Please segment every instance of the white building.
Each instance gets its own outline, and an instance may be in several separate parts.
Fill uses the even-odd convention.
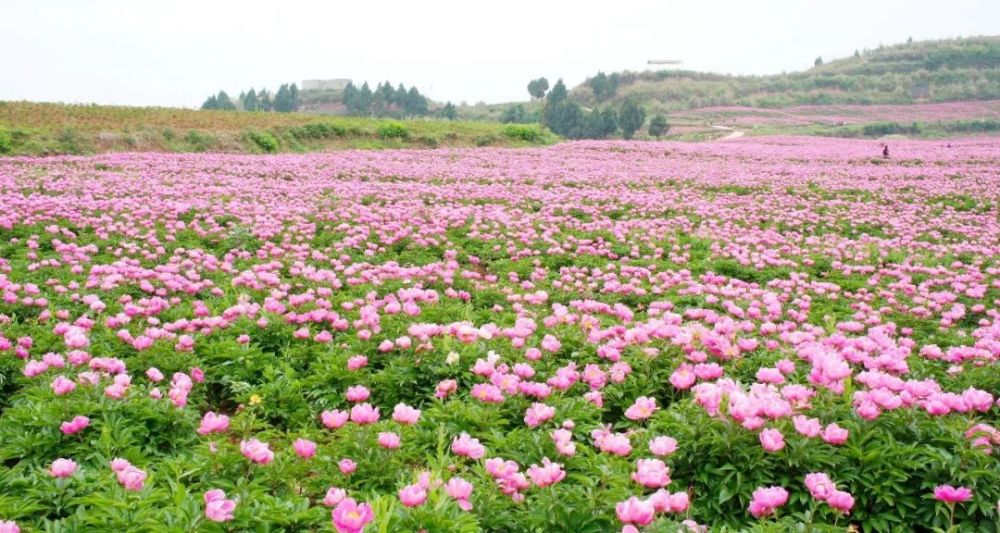
[[[314,79],[310,80],[303,80],[301,86],[301,90],[342,90],[352,81],[349,79],[327,79],[325,80]]]

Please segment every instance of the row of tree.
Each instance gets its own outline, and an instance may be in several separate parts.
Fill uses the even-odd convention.
[[[429,114],[429,101],[414,85],[408,89],[401,83],[394,89],[391,83],[388,81],[378,84],[374,92],[365,81],[359,89],[350,82],[343,91],[342,101],[350,115],[359,116],[391,117],[400,118],[406,117],[425,116]]]
[[[227,110],[291,112],[297,110],[299,106],[299,91],[295,83],[290,84],[282,84],[273,96],[266,88],[258,92],[253,88],[241,93],[235,102],[225,91],[220,91],[216,94],[208,97],[200,108],[204,110]]]
[[[646,120],[645,111],[633,99],[628,99],[616,110],[610,106],[588,110],[568,98],[568,90],[561,79],[546,93],[548,82],[543,77],[529,83],[529,92],[533,98],[545,98],[545,104],[541,114],[541,123],[555,133],[564,137],[576,139],[602,139],[613,135],[620,129],[625,139],[631,139],[638,130],[642,128]],[[658,137],[670,130],[664,115],[657,115],[650,121],[649,134]],[[527,117],[523,109],[512,105],[501,118],[502,121],[516,122],[518,118]],[[610,83],[610,77],[604,76],[605,82]],[[617,88],[617,79],[613,86]]]

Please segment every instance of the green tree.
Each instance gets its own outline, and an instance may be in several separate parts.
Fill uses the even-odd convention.
[[[358,93],[357,98],[356,114],[360,116],[370,116],[373,102],[373,93],[367,82],[364,82]]]
[[[618,121],[623,133],[624,139],[631,139],[636,131],[640,130],[645,120],[645,112],[634,100],[630,99],[624,102],[618,114]]]
[[[238,108],[226,92],[220,90],[216,97],[217,105],[217,109],[224,110],[235,110]]]
[[[820,56],[819,56],[815,59],[814,64],[814,66],[821,66],[823,63],[822,57]]]
[[[566,87],[561,78],[559,79],[549,92],[547,96],[547,104],[556,104],[564,100],[568,97],[568,92]]]
[[[661,137],[664,134],[669,131],[670,127],[664,115],[662,114],[656,114],[651,120],[649,126],[649,134],[657,138]]]
[[[589,81],[589,85],[591,88],[597,101],[602,101],[613,94],[614,92],[608,77],[602,72],[598,72],[596,76]]]
[[[402,109],[406,107],[408,100],[408,92],[404,85],[401,82],[397,87],[393,95],[392,99],[392,103]]]
[[[378,85],[373,95],[373,100],[374,114],[378,117],[386,116],[393,99],[395,92],[390,82],[386,81]]]
[[[257,111],[259,108],[259,104],[256,92],[252,87],[246,94],[242,100],[243,109],[246,111]]]
[[[506,108],[500,118],[500,123],[523,123],[527,122],[526,117],[526,112],[522,104],[516,104]]]
[[[219,109],[216,95],[210,95],[201,106],[201,110],[215,110]]]
[[[273,110],[273,105],[270,94],[265,87],[259,94],[259,101],[258,108],[259,110],[269,112]]]
[[[299,91],[296,84],[292,83],[289,88],[289,111],[294,111],[298,109],[299,105],[299,97],[298,95]]]
[[[596,107],[586,118],[584,122],[585,126],[582,132],[578,132],[577,136],[583,138],[601,139],[605,138],[616,130],[616,126],[614,112],[607,113]]]
[[[527,87],[528,91],[532,98],[537,99],[544,98],[549,88],[549,82],[544,76],[530,81]]]
[[[449,101],[445,105],[440,112],[442,117],[452,121],[457,119],[457,115],[458,116],[456,107]]]
[[[407,93],[405,97],[404,108],[405,113],[410,116],[422,116],[427,114],[428,108],[428,103],[426,98],[422,95],[421,95],[416,87],[412,86]]]
[[[292,107],[289,88],[287,84],[282,84],[279,88],[275,95],[273,105],[276,112],[291,112]]]
[[[347,110],[348,114],[354,114],[354,107],[356,104],[355,100],[356,100],[358,92],[357,88],[349,81],[342,92],[341,101]]]

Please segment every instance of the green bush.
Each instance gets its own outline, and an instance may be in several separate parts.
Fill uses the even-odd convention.
[[[8,153],[12,151],[13,147],[13,140],[11,135],[5,128],[0,128],[0,153]]]
[[[495,135],[491,134],[487,134],[476,137],[475,142],[476,146],[481,147],[489,146],[496,143],[500,139]]]
[[[542,132],[538,127],[533,125],[513,124],[509,124],[503,128],[502,133],[505,136],[512,139],[525,141],[528,142],[537,142],[542,136]]]
[[[324,122],[306,124],[300,127],[291,128],[288,134],[297,139],[326,139],[334,137],[342,137],[348,133],[348,129],[339,124]]]
[[[259,148],[266,153],[273,153],[278,151],[278,141],[271,133],[266,132],[250,131],[249,136],[250,140]]]
[[[376,131],[379,138],[384,139],[391,139],[395,138],[404,139],[409,136],[409,132],[407,128],[403,123],[393,121],[380,123],[377,127]]]
[[[185,136],[185,140],[191,147],[194,152],[204,152],[210,150],[215,143],[215,140],[213,136],[207,133],[196,131],[198,130],[189,130]]]

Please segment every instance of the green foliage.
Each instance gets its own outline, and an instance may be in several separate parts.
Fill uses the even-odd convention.
[[[13,147],[13,139],[11,133],[4,128],[0,127],[0,154],[8,153],[12,151]]]
[[[651,120],[649,126],[649,135],[659,138],[660,137],[668,132],[670,128],[665,116],[662,114],[656,114]]]
[[[598,72],[598,74],[586,82],[590,87],[593,92],[595,99],[599,102],[604,100],[612,96],[616,93],[620,80],[620,76],[617,72],[609,76],[602,72]]]
[[[237,108],[235,104],[226,92],[220,90],[215,99],[216,105],[216,109],[226,111],[235,111]]]
[[[379,138],[384,139],[403,139],[409,137],[409,132],[407,128],[403,123],[392,121],[380,123],[377,127],[377,133]]]
[[[623,133],[624,139],[631,139],[636,131],[640,129],[645,121],[645,113],[635,100],[625,100],[618,114],[618,121]]]
[[[215,145],[215,140],[213,136],[207,133],[194,130],[189,130],[184,139],[190,147],[191,151],[198,152],[204,152],[209,150]]]
[[[516,123],[525,123],[534,122],[533,117],[530,117],[522,104],[515,104],[506,108],[500,118],[500,122],[505,124]]]
[[[271,133],[264,131],[250,131],[248,135],[251,141],[260,149],[266,153],[273,153],[277,152],[279,145],[278,141]]]
[[[328,139],[338,137],[342,137],[348,134],[348,130],[344,125],[328,122],[317,122],[303,125],[303,126],[289,129],[289,132],[293,137],[300,140],[307,139]]]
[[[441,117],[451,121],[457,120],[458,116],[456,106],[449,101],[442,108],[440,113]]]
[[[401,83],[394,89],[389,81],[377,85],[376,91],[371,90],[366,81],[359,90],[353,83],[348,83],[342,93],[340,101],[344,104],[348,114],[354,116],[367,116],[400,118],[422,116],[428,115],[430,103],[426,97],[422,95],[414,85],[408,89]],[[457,111],[449,101],[442,111],[442,117],[451,120],[457,119]]]
[[[530,142],[535,142],[542,138],[543,132],[536,126],[531,125],[509,124],[503,128],[502,133],[509,138],[519,140]]]
[[[251,112],[259,110],[259,104],[256,92],[252,87],[242,99],[242,106],[244,111],[249,111]]]
[[[527,88],[530,96],[535,99],[539,99],[544,98],[549,88],[549,83],[545,76],[529,81]],[[565,86],[563,86],[563,90],[565,90]],[[559,83],[561,83],[560,79]]]

